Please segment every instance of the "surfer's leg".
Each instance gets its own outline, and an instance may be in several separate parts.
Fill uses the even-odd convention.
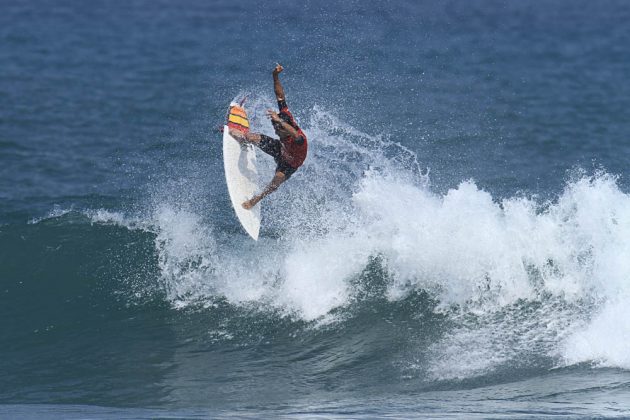
[[[261,134],[260,137],[260,141],[256,144],[262,151],[271,156],[275,159],[279,159],[281,155],[281,145],[280,140]]]
[[[257,145],[261,142],[261,135],[256,133],[243,133],[242,131],[234,129],[230,129],[229,133],[234,139],[240,143],[251,143]]]
[[[255,133],[247,133],[245,137],[247,142],[252,144],[259,145],[260,141],[261,143],[262,135]]]
[[[281,159],[280,159],[277,164],[276,173],[280,172],[284,174],[285,176],[285,180],[287,180],[296,172],[297,168],[294,168],[291,166],[286,162]]]
[[[263,199],[263,198],[277,190],[278,188],[287,178],[283,172],[276,172],[271,182],[267,186],[260,194],[255,196],[251,199],[243,203],[242,206],[246,209],[250,209]]]
[[[246,141],[245,135],[242,131],[230,128],[229,131],[230,136],[234,139],[240,143],[242,143]]]

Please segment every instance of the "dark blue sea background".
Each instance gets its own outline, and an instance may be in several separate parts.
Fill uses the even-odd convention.
[[[51,418],[582,418],[630,418],[630,3],[622,0],[476,1],[163,1],[0,1],[0,417],[10,419]],[[261,240],[253,242],[242,229],[231,206],[224,180],[220,128],[231,99],[245,96],[254,131],[274,134],[264,110],[275,106],[271,72],[277,61],[285,66],[282,78],[290,109],[310,139],[306,164],[281,188],[262,202]],[[259,152],[260,186],[271,180],[275,163]]]

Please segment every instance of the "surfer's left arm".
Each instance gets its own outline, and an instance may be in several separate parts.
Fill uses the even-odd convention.
[[[277,190],[280,185],[286,180],[286,175],[282,172],[276,172],[272,180],[266,188],[259,194],[255,196],[251,199],[243,203],[242,206],[246,209],[250,209],[260,202],[263,198]]]

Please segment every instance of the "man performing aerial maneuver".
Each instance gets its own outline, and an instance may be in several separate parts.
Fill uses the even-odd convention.
[[[288,108],[283,88],[279,79],[279,75],[284,68],[278,63],[273,71],[274,89],[280,111],[277,113],[270,109],[266,111],[271,120],[275,133],[279,136],[279,140],[259,133],[244,133],[235,129],[230,129],[229,134],[239,142],[245,142],[254,144],[264,152],[272,156],[277,164],[274,177],[266,188],[260,193],[241,205],[246,209],[250,209],[265,197],[273,192],[301,166],[306,158],[308,146],[306,136],[297,124]]]

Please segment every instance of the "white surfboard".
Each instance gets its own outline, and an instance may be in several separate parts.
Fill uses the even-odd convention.
[[[225,124],[223,132],[223,152],[225,175],[228,190],[233,207],[240,222],[245,230],[254,240],[258,239],[260,227],[260,203],[249,210],[243,208],[242,203],[252,198],[258,190],[258,175],[256,167],[256,157],[254,145],[240,145],[229,133],[229,126]],[[230,105],[230,112],[228,116],[228,124],[240,126],[241,130],[245,132],[249,131],[249,123],[244,109],[233,101]]]

